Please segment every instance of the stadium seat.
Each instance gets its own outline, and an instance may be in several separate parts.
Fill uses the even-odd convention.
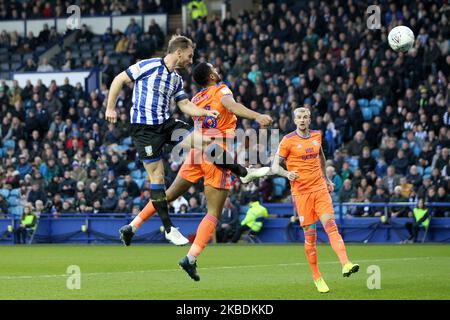
[[[115,65],[117,65],[119,62],[119,58],[115,57],[111,58],[110,59],[110,64]]]
[[[91,49],[91,48],[90,44],[84,44],[79,47],[81,51],[86,52],[86,51],[90,51]]]
[[[15,70],[19,69],[20,66],[21,68],[22,63],[20,62],[13,62],[11,65],[11,69],[15,71]]]
[[[32,53],[27,53],[23,55],[23,60],[25,61],[29,59],[33,59],[34,61],[34,57]]]
[[[3,70],[8,71],[10,68],[9,63],[1,63],[0,65],[0,69]]]
[[[420,166],[417,166],[417,169],[420,176],[423,176],[424,174],[424,168]]]
[[[2,195],[5,199],[8,198],[8,197],[10,193],[11,192],[7,189],[0,189],[0,195]]]
[[[13,189],[10,191],[10,195],[9,196],[21,197],[20,196],[20,189],[18,188],[14,189]]]
[[[20,217],[23,213],[23,207],[21,206],[15,206],[17,207],[13,207],[9,208],[9,210],[10,214]]]
[[[363,108],[367,108],[368,107],[368,103],[369,104],[367,99],[359,99],[358,102],[358,104],[361,109]]]
[[[39,46],[35,48],[36,52],[42,52],[46,50],[46,47],[44,46]]]
[[[90,40],[91,42],[92,43],[101,43],[101,36],[95,36]]]
[[[424,171],[424,175],[431,175],[432,171],[433,168],[430,166],[428,167],[426,167]]]
[[[379,149],[375,149],[371,151],[371,155],[374,159],[378,159],[380,156],[380,151]]]
[[[124,139],[122,143],[125,145],[128,145],[129,146],[133,144],[132,139],[131,137],[128,137],[124,138]]]
[[[140,189],[141,189],[145,181],[145,179],[134,179],[139,188]]]
[[[92,50],[97,51],[104,46],[100,43],[95,43],[93,44],[92,45]]]
[[[15,54],[11,55],[11,61],[14,62],[21,62],[22,60],[22,58],[21,54]]]
[[[420,154],[421,150],[421,146],[418,144],[414,146],[413,151],[414,154],[417,158]]]
[[[9,207],[13,207],[21,205],[20,204],[20,198],[15,196],[11,196],[11,194],[7,199],[8,205]]]
[[[282,177],[277,177],[273,179],[273,181],[275,189],[275,196],[278,197],[282,197],[286,188],[287,182],[286,178]]]
[[[359,167],[359,159],[352,157],[347,160],[348,164],[349,162],[350,168],[349,166],[350,171],[354,173]]]
[[[131,177],[135,180],[140,179],[142,178],[142,174],[140,170],[135,170],[131,171]]]
[[[383,100],[374,98],[372,99],[371,99],[369,103],[369,107],[372,109],[372,113],[375,115],[379,115],[380,114],[383,107]]]
[[[108,51],[114,51],[115,49],[115,45],[112,43],[107,43],[104,47],[105,52]]]
[[[15,148],[15,140],[9,139],[4,142],[4,147],[8,149],[9,148]]]
[[[372,115],[372,110],[368,107],[365,107],[361,108],[361,109],[363,116],[364,120],[366,121],[370,121],[372,119],[373,113]]]
[[[120,58],[121,66],[125,68],[126,67],[127,67],[132,64],[132,59],[133,59],[132,57],[127,55],[124,55]]]
[[[129,164],[128,162],[128,166],[127,164],[129,170],[132,171],[136,169],[136,165],[135,162],[130,162]]]

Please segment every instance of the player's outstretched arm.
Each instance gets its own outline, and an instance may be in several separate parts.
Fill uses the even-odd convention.
[[[272,124],[273,120],[270,116],[258,113],[249,109],[240,103],[237,103],[234,98],[230,95],[226,95],[221,98],[221,102],[224,106],[226,108],[231,112],[237,116],[256,121],[263,127],[268,126]]]
[[[184,99],[179,101],[178,100],[177,104],[181,111],[186,114],[192,117],[200,117],[207,116],[215,118],[218,118],[219,114],[219,112],[215,110],[208,110],[201,108],[198,107],[193,103],[187,99]]]
[[[105,116],[106,120],[114,124],[117,120],[117,114],[115,110],[117,98],[124,84],[129,83],[132,81],[125,71],[123,71],[115,77],[111,84],[108,96],[107,106]]]
[[[285,169],[286,165],[285,158],[281,156],[278,154],[276,154],[273,161],[271,168],[271,172],[274,174],[282,176],[292,181],[296,180],[299,176],[297,172],[293,171],[289,171]]]

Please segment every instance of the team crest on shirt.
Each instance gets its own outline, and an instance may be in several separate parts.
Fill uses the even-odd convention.
[[[319,143],[315,140],[313,140],[313,145],[318,146]]]
[[[301,149],[299,148],[302,148],[302,146],[303,145],[299,144],[298,143],[297,148]]]
[[[301,224],[302,223],[304,222],[304,216],[299,216],[299,220]]]
[[[147,146],[145,147],[145,151],[147,155],[147,156],[151,156],[153,153],[152,146],[150,145],[151,146]]]

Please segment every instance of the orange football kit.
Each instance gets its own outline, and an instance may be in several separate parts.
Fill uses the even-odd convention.
[[[216,119],[209,117],[198,117],[194,119],[196,125],[201,131],[203,135],[216,139],[216,142],[226,151],[226,139],[230,139],[234,138],[237,120],[236,116],[223,106],[221,102],[222,97],[229,95],[232,96],[232,91],[224,84],[219,84],[201,90],[191,101],[199,107],[209,110],[217,110],[220,114],[220,118]],[[204,178],[204,184],[219,189],[230,189],[230,179],[231,175],[230,171],[219,167],[207,160],[202,151],[195,149],[191,149],[179,172],[180,177],[192,183],[195,183],[202,178]]]
[[[311,225],[317,222],[321,214],[330,214],[334,213],[331,197],[322,171],[320,157],[322,136],[321,131],[309,130],[309,137],[304,138],[298,135],[297,131],[292,132],[284,137],[279,146],[278,155],[286,159],[287,171],[296,171],[299,176],[296,181],[290,181],[293,202],[301,224],[302,226]]]

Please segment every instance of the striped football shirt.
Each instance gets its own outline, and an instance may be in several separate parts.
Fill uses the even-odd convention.
[[[130,110],[130,120],[132,124],[139,124],[154,125],[161,124],[168,120],[170,116],[169,109],[172,96],[177,102],[188,98],[183,89],[183,81],[181,76],[176,71],[170,72],[164,62],[162,58],[144,59],[129,67],[126,72],[130,78],[135,82],[132,99],[132,106]]]

